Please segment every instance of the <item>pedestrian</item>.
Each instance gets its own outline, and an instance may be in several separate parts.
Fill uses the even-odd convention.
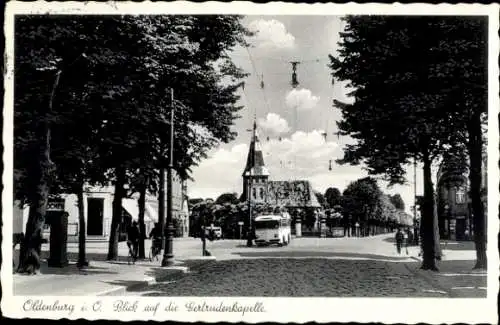
[[[409,242],[409,230],[405,230],[403,233],[403,243],[405,247],[406,253],[407,256],[409,254],[408,250]]]
[[[397,230],[395,237],[396,241],[397,253],[400,254],[401,254],[401,250],[403,243],[404,239],[404,235],[400,228],[398,228],[398,232]]]
[[[133,221],[132,225],[129,227],[128,232],[128,237],[127,244],[135,262],[136,258],[137,260],[138,249],[140,236],[140,232],[137,221]]]
[[[155,255],[159,254],[161,252],[162,246],[162,231],[160,226],[158,222],[157,221],[154,225],[154,226],[149,235],[150,240],[151,238],[152,246],[156,254]]]

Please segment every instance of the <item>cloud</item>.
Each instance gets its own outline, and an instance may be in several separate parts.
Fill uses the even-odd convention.
[[[209,198],[216,199],[218,195],[227,192],[236,192],[241,193],[241,176],[247,156],[248,148],[248,144],[238,144],[229,149],[220,148],[215,150],[193,170],[193,174],[194,182],[188,182],[188,195],[192,198]]]
[[[287,180],[300,179],[309,180],[315,190],[324,193],[328,187],[337,187],[342,193],[352,181],[368,176],[367,172],[359,166],[343,165],[336,165],[335,160],[343,155],[341,146],[332,141],[325,141],[322,130],[314,130],[310,132],[298,131],[280,141],[279,139],[261,140],[261,145],[265,163],[269,170],[271,180]],[[191,197],[211,198],[215,199],[221,194],[227,192],[236,192],[241,195],[242,187],[242,179],[241,175],[245,166],[248,150],[248,144],[243,143],[235,145],[228,149],[220,148],[216,150],[193,171],[193,177],[196,181],[188,183],[188,192]],[[388,188],[386,182],[379,179],[378,184],[383,192],[391,195],[399,193],[405,202],[405,210],[410,213],[414,199],[413,184],[398,185]],[[422,169],[419,165],[417,169],[417,195],[422,195],[423,189],[423,176]],[[407,172],[408,181],[413,182],[413,166],[404,166]],[[328,170],[330,159],[332,163],[332,170]]]
[[[260,140],[265,163],[271,174],[270,179],[276,180],[299,179],[308,179],[328,170],[328,161],[340,155],[337,143],[325,141],[321,129],[308,132],[299,131],[281,140],[276,139]],[[235,191],[241,194],[242,188],[242,180],[241,175],[245,166],[248,150],[248,144],[238,144],[229,149],[219,149],[213,152],[208,159],[204,160],[193,171],[194,182],[188,184],[188,192],[191,197],[215,198],[222,193]]]
[[[289,132],[290,128],[287,121],[279,115],[274,113],[268,113],[265,119],[259,119],[258,123],[260,127],[275,134],[279,134]]]
[[[257,47],[261,48],[270,49],[274,48],[281,49],[287,49],[295,47],[295,38],[292,34],[288,33],[283,23],[277,20],[268,20],[258,19],[260,20],[255,20],[249,23],[248,28],[251,31],[256,33],[253,37],[253,42]]]
[[[290,108],[296,108],[300,110],[307,110],[311,109],[316,106],[320,99],[320,96],[314,96],[310,90],[302,88],[301,90],[294,89],[288,92],[285,99],[286,105]]]

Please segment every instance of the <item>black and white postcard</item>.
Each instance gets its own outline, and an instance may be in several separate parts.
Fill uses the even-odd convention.
[[[497,323],[498,265],[499,5],[333,4],[144,2],[11,2],[7,3],[4,30],[6,36],[3,141],[2,314],[13,318],[244,322]]]

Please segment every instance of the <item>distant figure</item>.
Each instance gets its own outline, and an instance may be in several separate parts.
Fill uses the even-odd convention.
[[[360,225],[357,221],[355,224],[355,237],[360,237]]]
[[[406,253],[407,256],[409,254],[408,250],[409,242],[409,230],[405,230],[403,233],[403,243],[405,247]]]
[[[154,226],[149,235],[149,237],[152,241],[152,245],[158,253],[159,252],[161,251],[161,246],[162,242],[161,237],[162,239],[162,232],[160,226],[158,222],[157,221],[154,225]]]
[[[400,228],[397,230],[395,237],[396,241],[397,253],[400,254],[401,254],[401,250],[403,243],[404,239],[404,235]]]
[[[128,236],[127,245],[131,251],[132,255],[135,261],[137,258],[139,241],[140,237],[140,232],[137,221],[133,221],[133,222],[130,228],[129,226],[128,232]]]

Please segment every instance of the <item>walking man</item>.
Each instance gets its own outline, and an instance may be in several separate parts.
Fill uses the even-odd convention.
[[[403,233],[403,239],[406,252],[406,256],[407,255],[409,254],[408,250],[409,242],[409,232],[410,231],[406,230]]]
[[[131,251],[134,259],[134,262],[137,258],[138,250],[140,236],[140,232],[137,221],[133,221],[132,225],[128,230],[128,236],[127,245]]]
[[[398,228],[398,230],[395,236],[396,241],[397,253],[400,254],[401,254],[401,250],[403,243],[404,239],[404,235],[400,228]]]

